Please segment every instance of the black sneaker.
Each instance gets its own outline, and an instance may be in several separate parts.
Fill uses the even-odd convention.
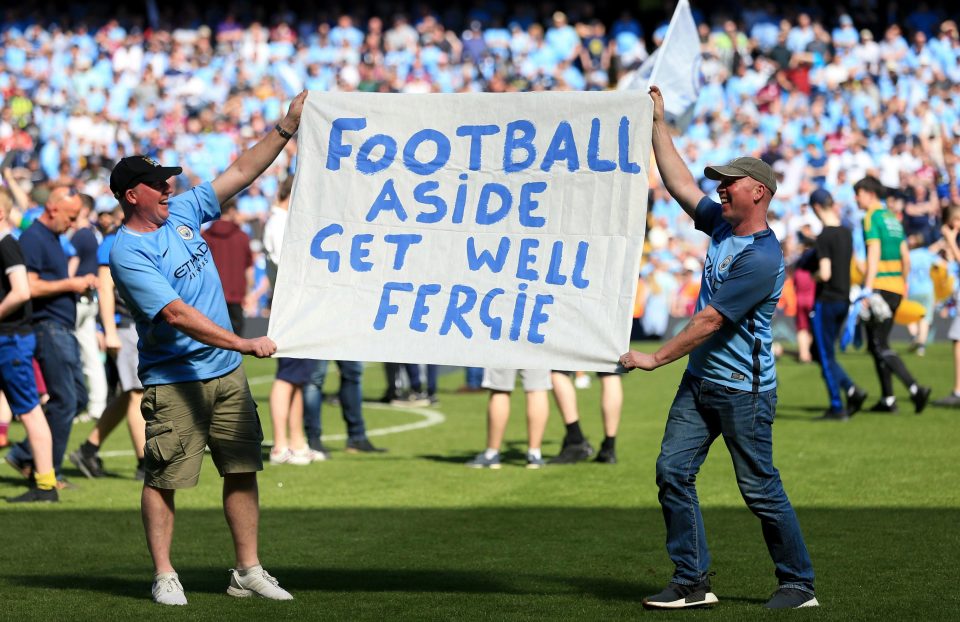
[[[847,415],[852,416],[858,412],[862,408],[863,404],[868,396],[868,393],[858,387],[854,387],[854,391],[853,394],[848,394],[847,401]]]
[[[828,409],[822,416],[817,419],[819,421],[848,421],[850,418],[846,411],[841,409],[839,411],[831,409]]]
[[[921,414],[928,404],[932,391],[931,387],[918,386],[917,391],[914,395],[911,396],[911,400],[915,407],[915,414]]]
[[[88,478],[101,478],[104,474],[102,460],[96,455],[90,456],[86,456],[80,448],[70,453],[68,457],[71,463],[75,466]]]
[[[819,603],[813,593],[798,589],[792,588],[781,588],[776,591],[765,605],[765,608],[772,609],[787,609],[811,607],[818,607]]]
[[[346,446],[346,453],[384,453],[388,451],[386,449],[373,446],[369,439],[365,438],[361,440],[348,440]]]
[[[43,490],[35,487],[29,489],[26,493],[16,497],[11,497],[6,499],[8,503],[41,502],[59,502],[59,496],[56,489]]]
[[[895,401],[891,404],[887,404],[885,400],[881,399],[875,405],[870,408],[870,412],[881,413],[898,413],[898,407]]]
[[[588,441],[584,439],[584,442],[566,445],[562,449],[560,453],[548,462],[552,465],[573,464],[587,459],[594,455],[594,449]]]
[[[598,463],[613,464],[617,464],[617,458],[615,449],[609,448],[601,448],[596,457],[594,462]]]
[[[671,582],[661,593],[643,598],[642,603],[645,608],[652,609],[675,609],[715,605],[718,601],[716,596],[711,590],[709,579],[705,579],[696,585],[684,585]]]

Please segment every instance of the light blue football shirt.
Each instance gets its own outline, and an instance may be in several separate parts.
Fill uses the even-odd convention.
[[[220,217],[220,207],[209,181],[169,200],[169,219],[158,230],[146,233],[137,232],[123,226],[118,231],[110,256],[110,268],[118,290],[134,317],[139,337],[139,376],[144,386],[211,379],[229,373],[241,364],[242,358],[239,353],[206,345],[173,328],[159,316],[160,311],[170,303],[178,299],[195,308],[224,329],[232,331],[221,281],[208,246],[200,234],[200,225]]]
[[[690,353],[687,370],[693,375],[731,388],[754,392],[771,390],[776,387],[775,361],[771,351],[772,341],[771,323],[785,281],[785,269],[780,244],[770,228],[747,236],[734,236],[730,225],[721,217],[721,205],[705,197],[697,206],[694,219],[696,228],[711,236],[701,282],[701,289],[696,309],[697,313],[708,305],[714,307],[726,320],[718,332]]]

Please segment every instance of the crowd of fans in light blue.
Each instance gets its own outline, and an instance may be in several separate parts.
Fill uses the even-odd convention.
[[[356,19],[347,13],[320,18],[280,11],[262,24],[231,11],[203,20],[192,10],[117,19],[36,18],[10,13],[0,21],[0,153],[27,192],[55,180],[77,180],[80,190],[95,197],[100,211],[116,206],[106,183],[112,163],[123,156],[146,152],[163,163],[183,166],[182,188],[212,178],[274,125],[288,100],[302,89],[414,93],[481,91],[613,89],[661,43],[667,31],[666,19],[648,35],[629,12],[606,24],[583,11],[539,16],[524,3],[512,13],[501,2],[478,2],[454,24],[439,9]],[[739,155],[754,155],[770,162],[781,177],[769,218],[790,261],[803,251],[803,241],[820,228],[806,201],[812,189],[823,186],[843,205],[845,220],[861,241],[852,184],[871,171],[894,191],[891,205],[902,218],[908,234],[920,234],[927,245],[938,238],[942,208],[960,201],[960,35],[955,21],[921,3],[899,23],[871,18],[869,30],[839,7],[836,15],[782,14],[755,2],[736,15],[697,12],[702,50],[700,97],[676,143],[694,172]],[[643,275],[657,281],[667,300],[704,253],[705,242],[656,179],[651,180],[649,251]],[[294,169],[293,148],[239,198],[239,208],[255,246],[281,180]],[[263,296],[248,314],[266,314]]]

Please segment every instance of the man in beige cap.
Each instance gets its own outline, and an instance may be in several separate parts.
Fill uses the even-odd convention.
[[[740,157],[722,166],[707,166],[704,175],[719,182],[719,204],[704,195],[674,146],[664,116],[664,103],[658,87],[650,87],[654,104],[652,142],[657,165],[665,187],[710,239],[695,315],[683,330],[653,354],[631,351],[621,356],[620,364],[626,369],[652,370],[690,354],[687,368],[669,412],[657,468],[657,483],[667,531],[667,552],[676,566],[672,580],[661,593],[643,599],[646,608],[670,609],[711,605],[718,602],[709,582],[710,557],[694,482],[710,446],[722,434],[731,455],[740,491],[749,508],[761,521],[763,535],[776,570],[779,587],[765,606],[769,608],[816,607],[813,568],[795,515],[772,461],[772,429],[776,400],[776,372],[772,351],[771,321],[784,284],[784,263],[779,243],[766,222],[766,211],[778,185],[772,167],[753,157]]]

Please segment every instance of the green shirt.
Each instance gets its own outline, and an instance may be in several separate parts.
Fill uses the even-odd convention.
[[[880,245],[881,251],[877,274],[872,287],[876,290],[882,290],[903,295],[905,291],[901,253],[901,246],[905,238],[903,229],[901,224],[893,214],[882,206],[868,210],[863,221],[864,240],[868,246],[872,243]]]

